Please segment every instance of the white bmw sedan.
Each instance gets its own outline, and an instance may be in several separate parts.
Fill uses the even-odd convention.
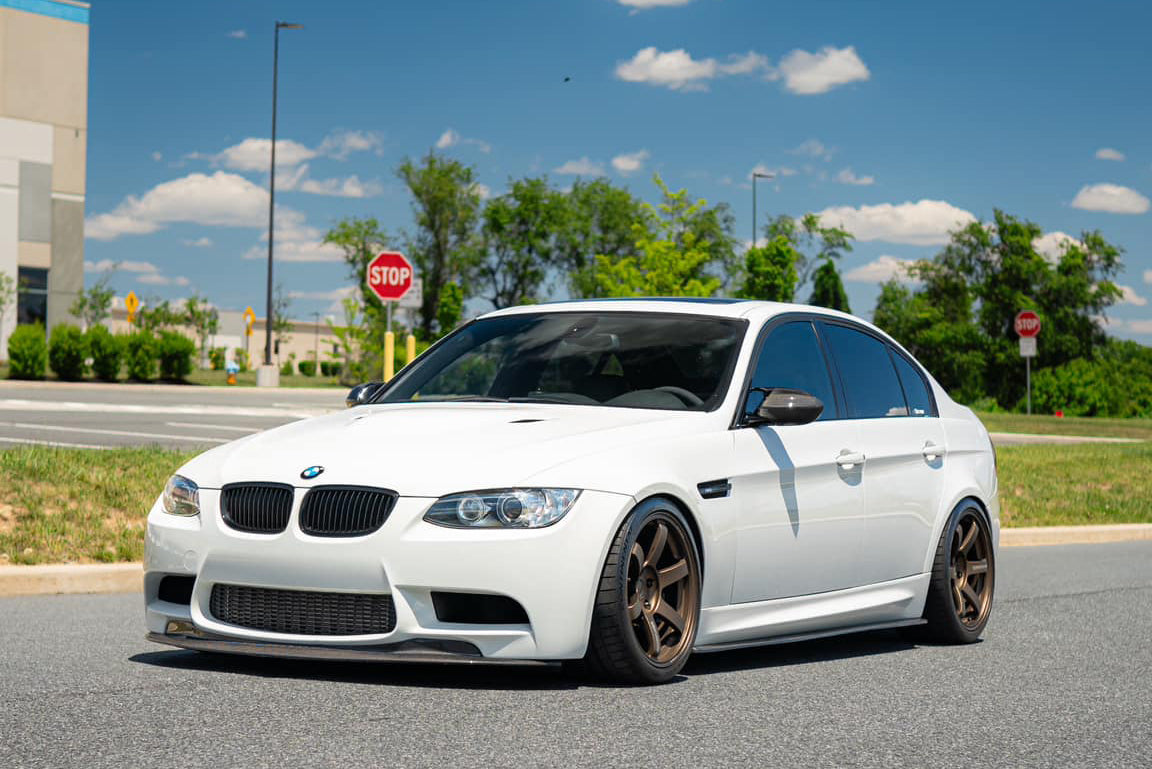
[[[975,642],[988,621],[993,595],[999,520],[994,452],[985,429],[969,409],[955,403],[906,351],[874,326],[848,315],[807,306],[745,301],[619,300],[520,307],[487,314],[450,334],[385,385],[362,385],[349,394],[350,409],[240,439],[196,457],[172,477],[148,517],[145,598],[149,640],[190,649],[292,658],[487,662],[570,661],[614,680],[654,684],[674,677],[692,654],[872,629],[914,626],[937,642]]]

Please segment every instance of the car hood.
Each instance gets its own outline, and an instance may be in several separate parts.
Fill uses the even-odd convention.
[[[205,488],[218,488],[228,483],[257,481],[286,483],[298,486],[342,484],[379,486],[392,489],[404,496],[438,497],[451,492],[521,485],[524,480],[547,469],[611,448],[639,445],[709,428],[715,415],[694,412],[541,404],[463,403],[414,403],[365,406],[290,424],[235,441],[200,455],[179,471]],[[303,469],[320,465],[325,471],[313,480],[302,480]],[[592,478],[572,478],[568,483],[577,488],[591,488]]]

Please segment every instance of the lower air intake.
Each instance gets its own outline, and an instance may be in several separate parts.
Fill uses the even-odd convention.
[[[236,585],[217,584],[212,587],[210,606],[211,615],[223,623],[255,630],[284,634],[330,636],[376,635],[391,632],[396,624],[394,604],[391,595],[322,592],[270,589]]]

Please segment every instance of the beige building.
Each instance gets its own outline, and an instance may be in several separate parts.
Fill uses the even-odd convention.
[[[0,271],[14,278],[20,288],[17,302],[0,317],[0,359],[7,358],[7,338],[18,323],[43,323],[50,327],[69,318],[68,309],[83,286],[83,240],[86,161],[89,4],[70,0],[0,0]]]

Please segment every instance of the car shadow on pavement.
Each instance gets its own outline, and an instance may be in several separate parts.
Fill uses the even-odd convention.
[[[560,690],[583,688],[621,688],[615,684],[599,682],[566,670],[559,665],[478,665],[402,663],[359,663],[293,660],[238,656],[182,650],[141,652],[129,658],[135,663],[177,670],[234,674],[259,677],[430,688],[505,690]],[[694,677],[728,672],[766,670],[779,667],[811,664],[914,650],[918,644],[899,631],[886,630],[817,640],[695,655],[690,659],[682,674],[669,684],[683,683]]]

